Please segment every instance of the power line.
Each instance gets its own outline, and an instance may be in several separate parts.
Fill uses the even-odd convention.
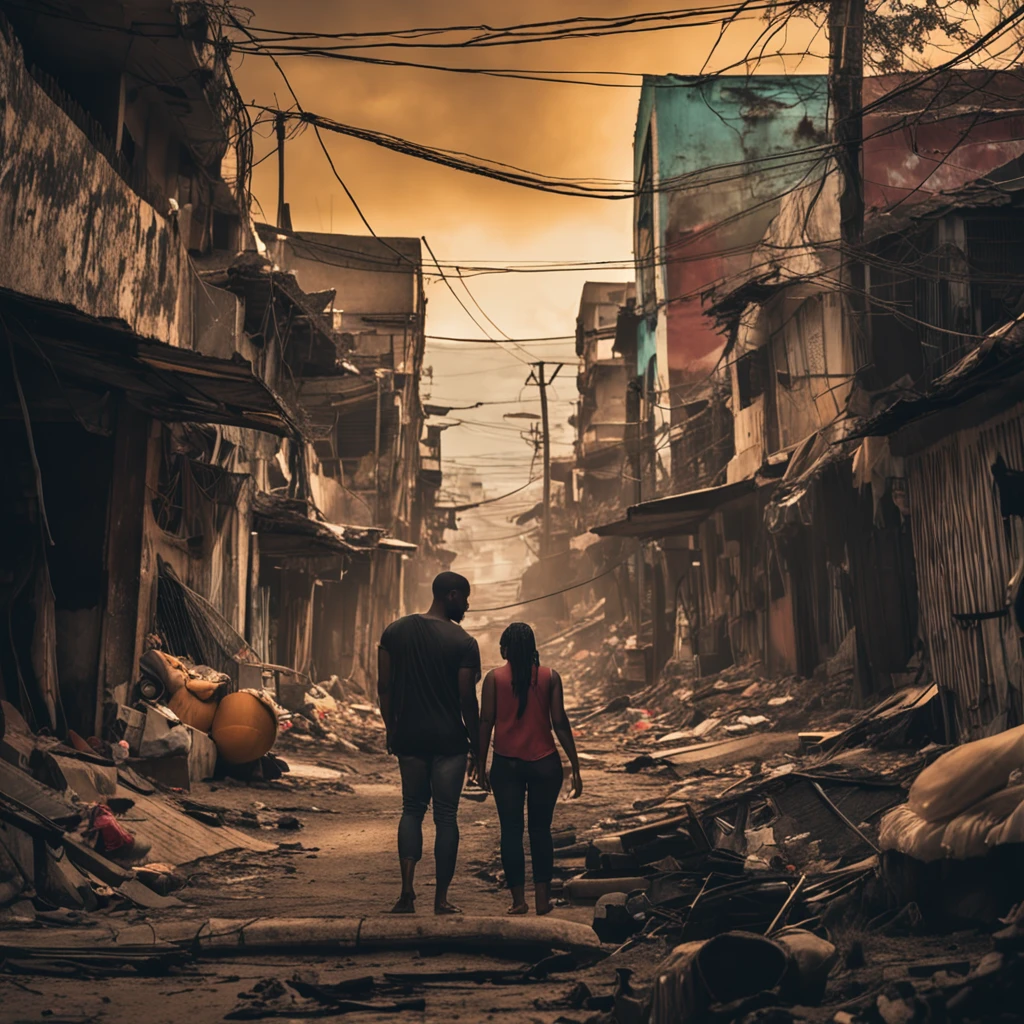
[[[492,345],[501,343],[491,338],[479,339],[451,336],[426,335],[427,340]],[[507,339],[518,343],[532,343],[562,341],[574,341],[576,336],[572,335],[533,337],[527,338]]]
[[[506,605],[488,608],[478,608],[470,609],[474,612],[483,613],[501,611],[516,608],[557,596],[588,585],[618,569],[625,565],[630,559],[625,559],[588,579],[546,594],[514,602]]]
[[[396,30],[328,33],[267,28],[255,29],[261,43],[271,41],[277,44],[305,40],[332,40],[345,42],[339,49],[400,48],[445,49],[517,45],[645,32],[663,31],[718,23],[724,18],[733,18],[754,11],[775,11],[780,8],[799,9],[803,0],[785,0],[781,2],[761,0],[756,3],[746,2],[642,12],[617,16],[581,16],[497,27],[483,24],[427,27]],[[476,33],[463,40],[445,40],[446,35]]]
[[[457,302],[477,328],[487,337],[488,333],[475,317],[457,293],[442,269],[438,260],[424,235],[422,240],[437,268],[442,280]],[[509,353],[525,365],[527,361],[514,353]],[[488,339],[493,342],[499,344],[495,339]]]

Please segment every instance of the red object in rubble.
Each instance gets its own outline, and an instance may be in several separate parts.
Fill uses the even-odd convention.
[[[90,821],[87,835],[97,838],[96,852],[105,853],[110,853],[130,847],[135,843],[135,837],[118,822],[111,809],[106,804],[98,804],[91,809],[90,816]]]

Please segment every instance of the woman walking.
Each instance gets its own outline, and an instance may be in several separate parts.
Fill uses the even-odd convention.
[[[493,792],[500,822],[502,864],[513,901],[508,913],[515,916],[529,913],[525,899],[524,804],[527,812],[537,915],[551,912],[550,891],[554,859],[551,825],[554,808],[563,780],[563,769],[552,735],[552,728],[569,759],[572,771],[572,798],[582,794],[579,761],[568,717],[565,712],[561,677],[555,670],[541,666],[533,630],[525,622],[509,624],[500,639],[501,655],[507,663],[487,673],[482,688],[480,752],[481,784]],[[485,770],[493,730],[494,754],[489,776]]]

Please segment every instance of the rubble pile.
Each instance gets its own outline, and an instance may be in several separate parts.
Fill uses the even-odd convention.
[[[233,848],[268,850],[274,847],[228,828],[211,828],[171,796],[162,794],[124,759],[108,756],[117,744],[62,742],[54,736],[34,735],[13,705],[2,702],[4,732],[0,747],[0,922],[9,927],[32,923],[74,923],[82,913],[121,908],[161,909],[181,905],[172,895],[187,883],[180,865]]]
[[[629,677],[643,670],[642,659],[632,657],[638,650],[634,636],[620,640],[615,632],[595,651],[584,649],[572,654],[573,641],[568,642],[553,662],[566,679],[570,693],[574,695],[574,726],[585,739],[606,737],[621,748],[667,753],[673,749],[755,733],[801,731],[803,741],[814,744],[836,736],[860,717],[851,709],[852,673],[847,671],[812,680],[795,676],[769,679],[758,664],[732,667],[710,677],[694,678],[686,674],[678,663],[669,663],[656,684],[644,687]]]
[[[1024,898],[1018,858],[1014,872],[994,870],[993,854],[966,874],[956,874],[954,859],[963,849],[947,841],[941,872],[928,874],[935,864],[921,862],[916,873],[893,858],[907,858],[898,841],[914,829],[935,835],[920,810],[944,813],[943,828],[990,844],[1010,834],[1017,806],[1024,806],[1024,729],[951,751],[936,740],[943,737],[939,699],[933,684],[905,687],[865,712],[833,716],[828,725],[792,749],[763,751],[757,730],[724,735],[729,752],[716,759],[713,745],[688,736],[673,757],[643,755],[624,760],[664,720],[647,706],[680,688],[690,692],[677,701],[692,709],[709,707],[719,721],[750,711],[754,697],[771,708],[806,702],[802,680],[769,681],[735,669],[697,685],[692,680],[681,688],[672,677],[637,695],[636,701],[621,693],[576,719],[581,745],[604,746],[598,755],[607,767],[617,758],[623,772],[645,775],[643,795],[587,828],[567,828],[556,836],[556,883],[552,886],[561,903],[593,907],[593,930],[614,952],[603,968],[619,964],[630,949],[666,959],[632,979],[630,996],[639,1016],[621,998],[621,976],[614,995],[575,1000],[567,993],[565,1006],[602,1011],[579,1019],[595,1024],[648,1019],[652,1024],[671,1021],[835,1020],[840,1023],[995,1019],[986,1015],[1020,986],[1021,963],[1014,942],[1024,954],[1024,909],[1004,918],[996,950],[986,957],[983,942],[963,947],[968,958],[949,970],[933,958],[898,949],[881,966],[874,951],[886,936],[913,936],[922,945],[929,927],[996,925],[999,915]],[[935,903],[961,910],[960,918],[933,914]],[[481,874],[500,882],[496,862]],[[792,699],[774,706],[766,703],[782,694]],[[653,728],[633,728],[650,719]]]
[[[16,708],[3,701],[0,734],[0,921],[12,926],[34,922],[67,923],[83,913],[124,908],[151,910],[181,906],[173,894],[189,883],[188,871],[181,866],[230,851],[269,852],[279,847],[257,837],[264,830],[295,831],[303,826],[293,813],[306,807],[266,809],[257,800],[249,810],[190,799],[189,791],[196,782],[206,779],[298,789],[302,785],[279,782],[288,765],[270,753],[281,727],[290,727],[294,717],[264,689],[239,689],[225,673],[164,653],[158,638],[150,637],[130,704],[109,707],[103,737],[84,738],[70,729],[65,739],[33,732]],[[335,791],[352,791],[343,781],[326,783]]]
[[[367,702],[365,692],[333,675],[329,680],[317,684],[287,683],[279,687],[281,735],[281,749],[300,750],[315,743],[320,750],[325,746],[332,746],[341,751],[374,754],[384,753],[386,749],[385,728],[377,705]]]

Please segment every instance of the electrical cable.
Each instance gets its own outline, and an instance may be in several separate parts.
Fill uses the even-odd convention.
[[[470,608],[473,613],[486,613],[506,610],[523,606],[557,596],[588,585],[600,579],[626,564],[631,559],[625,559],[588,579],[546,594],[495,607],[485,608]]]
[[[406,255],[393,248],[375,232],[352,193],[336,169],[334,162],[320,134],[319,128],[314,125],[314,130],[320,146],[327,160],[332,173],[341,186],[363,224],[372,236],[386,248],[390,249],[398,257],[408,263],[413,264]],[[283,69],[278,61],[273,55],[269,55],[292,97],[297,109],[304,119],[304,111],[296,93]],[[233,14],[231,19],[238,30],[249,36],[249,30]]]

